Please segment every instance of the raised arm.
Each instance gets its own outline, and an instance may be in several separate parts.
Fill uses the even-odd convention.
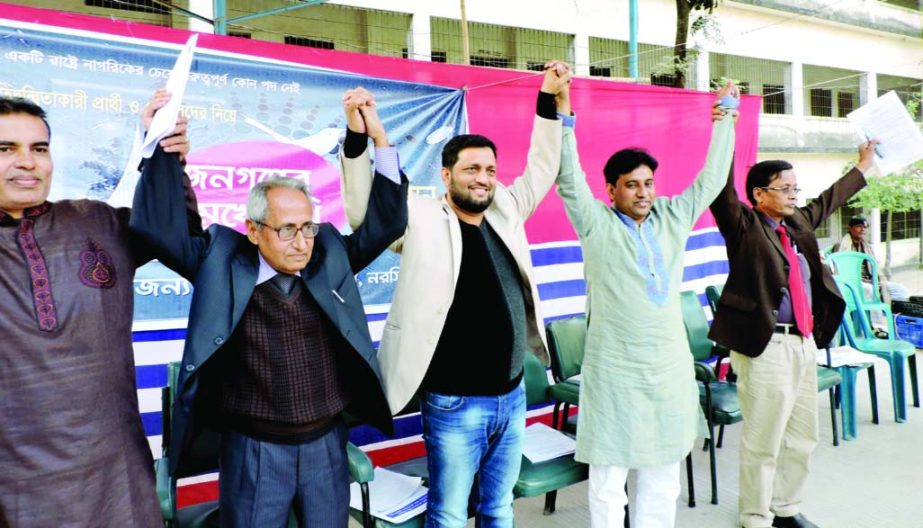
[[[385,128],[378,114],[373,95],[366,89],[358,87],[345,92],[343,99],[344,110],[347,120],[347,132],[343,147],[340,152],[341,170],[341,190],[344,207],[349,225],[355,232],[363,223],[367,215],[375,181],[379,176],[400,183],[403,177],[400,171],[396,147],[390,146]],[[368,151],[368,140],[371,136],[376,152],[376,172],[373,172]],[[402,236],[391,242],[391,249],[399,252],[401,248]],[[404,230],[407,223],[405,219]]]
[[[729,81],[717,94],[718,100],[713,108],[712,117],[713,122],[711,138],[704,165],[691,185],[670,202],[673,213],[688,221],[690,228],[704,211],[727,185],[726,177],[731,169],[734,153],[735,133],[734,126],[738,115],[734,109],[723,110],[719,105],[722,98],[728,97],[729,106],[737,107],[733,102],[738,100],[737,88]],[[733,113],[733,117],[724,114]]]
[[[815,229],[821,224],[835,211],[843,205],[855,194],[867,185],[864,175],[872,168],[875,146],[878,141],[872,140],[863,143],[858,146],[859,159],[855,167],[842,177],[810,203],[804,207],[800,208]]]
[[[541,88],[538,97],[535,117],[525,171],[507,188],[515,202],[520,218],[527,219],[531,216],[554,182],[559,170],[561,161],[562,129],[561,120],[557,119],[556,98],[560,91],[571,82],[572,74],[568,65],[558,60],[547,63]]]
[[[181,159],[188,151],[188,142],[185,136],[185,120],[181,118],[177,125],[177,134],[161,141],[152,157],[144,162],[141,177],[136,188],[129,224],[136,246],[143,247],[146,254],[159,259],[166,265],[189,280],[193,280],[201,257],[207,244],[202,228],[194,193],[184,172]],[[169,100],[169,94],[159,89],[142,114],[146,128],[154,113]]]
[[[595,199],[586,180],[586,176],[580,164],[573,122],[564,122],[560,168],[556,179],[557,191],[565,206],[566,213],[578,236],[582,239],[591,235],[600,217],[604,217],[608,211],[608,207],[602,202]],[[568,85],[558,94],[557,101],[558,112],[566,116],[572,115]]]

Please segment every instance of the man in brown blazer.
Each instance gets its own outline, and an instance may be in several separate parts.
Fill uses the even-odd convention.
[[[864,175],[872,165],[875,140],[859,145],[859,163],[809,205],[797,207],[798,186],[792,165],[782,160],[763,161],[751,167],[746,179],[746,194],[752,208],[741,201],[735,191],[733,169],[726,186],[710,208],[725,239],[730,269],[708,337],[731,350],[731,362],[738,375],[738,394],[744,419],[740,448],[740,525],[747,528],[778,527],[816,527],[800,513],[802,488],[808,473],[808,460],[817,443],[817,407],[816,350],[832,340],[846,306],[829,271],[823,266],[814,232],[831,214],[867,184]]]

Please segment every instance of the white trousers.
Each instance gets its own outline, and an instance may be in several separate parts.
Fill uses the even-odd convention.
[[[631,512],[631,528],[670,528],[674,526],[677,499],[680,493],[680,464],[676,463],[658,467],[637,470],[637,485],[636,500]],[[629,469],[616,466],[591,464],[589,470],[589,508],[592,528],[622,528],[624,521],[624,507],[628,500],[624,489]]]

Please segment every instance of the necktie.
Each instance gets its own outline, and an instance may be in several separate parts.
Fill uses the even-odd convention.
[[[784,226],[780,225],[776,230],[779,236],[789,266],[788,285],[796,325],[801,335],[807,337],[811,335],[813,328],[813,317],[804,286],[800,261],[792,245],[788,234]]]
[[[280,291],[286,295],[290,295],[295,285],[296,276],[284,273],[277,273],[271,280],[274,286]]]

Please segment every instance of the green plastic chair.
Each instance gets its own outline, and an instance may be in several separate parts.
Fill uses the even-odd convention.
[[[892,385],[892,395],[894,403],[894,417],[896,422],[901,423],[906,420],[905,386],[904,381],[905,363],[909,363],[914,406],[919,408],[919,391],[915,349],[914,345],[908,342],[890,338],[884,339],[875,336],[866,315],[866,311],[860,300],[860,295],[855,288],[839,276],[833,276],[846,303],[846,307],[841,327],[849,345],[860,351],[883,358],[889,363]]]
[[[894,318],[889,304],[882,301],[878,273],[878,266],[876,260],[869,254],[858,252],[836,252],[826,257],[827,262],[832,268],[836,275],[855,290],[858,303],[871,319],[871,312],[882,312],[887,321],[888,327],[888,335],[893,338],[897,335],[894,326]],[[871,283],[870,296],[866,297],[862,276],[862,268],[866,265],[870,267]]]
[[[696,378],[699,383],[700,399],[709,429],[709,439],[705,442],[709,450],[711,479],[711,504],[718,504],[716,461],[715,448],[722,446],[724,426],[742,421],[742,414],[740,408],[736,384],[718,380],[714,369],[705,362],[716,355],[715,345],[707,336],[709,327],[697,295],[691,291],[682,291],[681,296],[681,307],[687,339],[693,356]],[[694,498],[691,489],[692,477],[691,458],[687,458],[687,478],[690,483],[690,506],[694,506]],[[718,442],[710,441],[715,437],[713,428],[719,426]]]
[[[532,463],[523,455],[521,463],[520,475],[514,487],[513,492],[515,498],[530,497],[545,494],[544,515],[550,515],[555,511],[557,490],[588,479],[588,466],[575,460],[572,454],[543,462]],[[524,377],[528,407],[550,404],[550,388],[546,369],[534,355],[526,354],[524,364]]]
[[[705,290],[705,294],[713,315],[717,312],[718,300],[719,299],[723,289],[723,285],[708,285]]]
[[[552,427],[563,429],[568,420],[570,405],[579,405],[579,396],[580,380],[572,378],[580,374],[583,359],[587,327],[587,321],[584,315],[555,320],[546,325],[546,333],[551,359],[551,369],[553,378],[555,382],[549,389],[549,393],[554,403],[552,422]],[[563,417],[559,423],[559,415]],[[560,411],[563,404],[563,413]]]

